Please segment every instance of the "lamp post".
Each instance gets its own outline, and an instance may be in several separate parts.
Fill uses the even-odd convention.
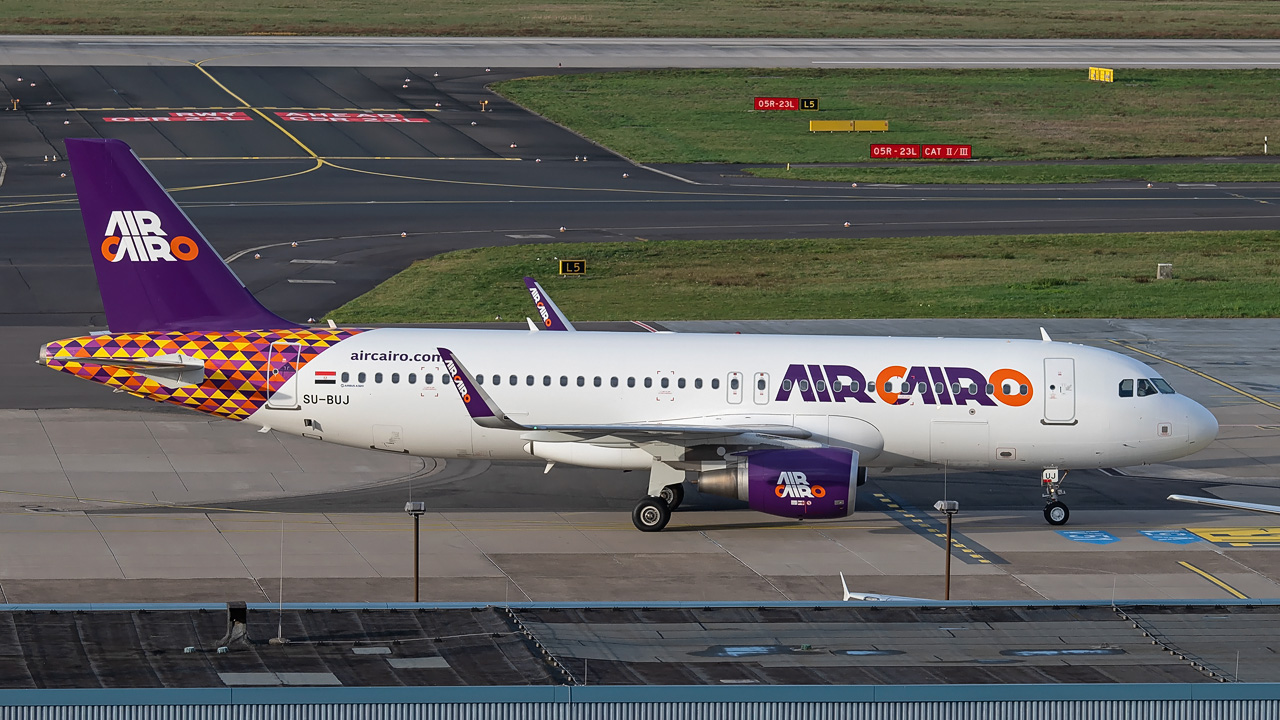
[[[419,526],[420,518],[425,512],[425,502],[406,502],[404,509],[406,513],[413,517],[414,527],[414,602],[419,602],[420,584],[419,572],[420,564],[419,560],[420,540]]]
[[[935,503],[934,508],[946,514],[947,519],[946,526],[946,543],[944,600],[950,600],[951,563],[952,549],[952,519],[959,509],[958,501],[946,500],[940,500]]]

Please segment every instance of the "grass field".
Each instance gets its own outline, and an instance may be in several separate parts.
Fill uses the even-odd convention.
[[[870,142],[972,144],[975,159],[1016,160],[1261,154],[1263,137],[1280,138],[1280,120],[1275,112],[1274,89],[1280,85],[1280,71],[1119,70],[1115,84],[1089,82],[1084,69],[1070,70],[673,70],[561,76],[516,80],[495,85],[499,92],[639,162],[827,163],[868,161]],[[810,119],[888,119],[889,133],[808,133]],[[753,112],[753,96],[808,97],[820,99],[821,112]]]
[[[916,165],[904,160],[900,165],[892,167],[842,167],[748,168],[750,174],[770,178],[869,183],[936,184],[1003,184],[1080,183],[1108,180],[1133,180],[1161,183],[1251,182],[1280,182],[1280,164],[1244,163],[1081,165],[1040,164],[1034,165],[977,165],[960,163],[948,165]]]
[[[533,310],[520,278],[528,274],[538,278],[572,320],[630,320],[928,317],[1267,317],[1280,316],[1280,232],[1247,232],[1106,234],[759,241],[683,241],[529,245],[457,251],[419,262],[365,295],[329,314],[343,324],[414,322],[521,320]],[[586,259],[589,275],[583,279],[556,277],[556,258]],[[1154,281],[1159,262],[1174,263],[1174,280]]]
[[[418,2],[414,0],[163,0],[119,0],[91,2],[80,0],[8,0],[0,4],[0,33],[229,35],[252,34],[365,35],[769,37],[1144,38],[1280,38],[1280,3],[1255,0],[1130,0],[1079,0],[1067,4],[1056,0],[796,0],[585,0],[550,3],[511,0]]]

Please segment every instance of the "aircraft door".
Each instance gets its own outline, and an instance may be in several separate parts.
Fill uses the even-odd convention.
[[[739,372],[729,372],[726,384],[728,402],[732,404],[739,404],[742,400],[742,395],[743,375]]]
[[[1049,423],[1075,423],[1074,360],[1070,358],[1046,358],[1044,362],[1045,380],[1041,391],[1044,393],[1044,420]]]
[[[266,407],[272,409],[295,409],[299,408],[298,371],[301,365],[300,360],[301,346],[295,344],[273,343],[270,350],[268,368],[268,380],[271,386],[275,386],[277,390],[268,397]]]
[[[769,378],[768,373],[756,372],[753,379],[754,399],[756,404],[762,405],[769,403]]]

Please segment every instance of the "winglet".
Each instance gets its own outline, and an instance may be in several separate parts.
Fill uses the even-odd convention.
[[[555,331],[575,331],[576,329],[566,318],[539,283],[531,277],[525,276],[524,282],[536,306],[543,325],[545,329]]]
[[[1040,327],[1040,331],[1042,340],[1046,342],[1052,342],[1051,338],[1047,332],[1044,327]]]
[[[843,592],[843,596],[842,601],[845,602],[849,601],[854,595],[849,591],[845,577],[841,571],[840,576]]]
[[[509,419],[500,409],[456,358],[450,350],[442,347],[438,349],[441,359],[449,373],[452,382],[473,421],[478,425],[489,428],[526,429],[521,425]]]

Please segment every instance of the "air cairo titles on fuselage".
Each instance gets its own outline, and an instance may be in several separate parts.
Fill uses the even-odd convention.
[[[874,403],[877,396],[884,404],[901,405],[918,395],[920,403],[931,405],[964,405],[972,402],[979,405],[1021,407],[1030,402],[1034,393],[1033,385],[1027,375],[1015,369],[1003,368],[993,371],[989,377],[976,369],[964,367],[889,366],[876,373],[875,383],[869,383],[862,371],[849,365],[831,364],[790,364],[783,376],[775,400],[779,402],[790,400],[794,392],[803,402],[840,403],[850,400],[860,403]]]

